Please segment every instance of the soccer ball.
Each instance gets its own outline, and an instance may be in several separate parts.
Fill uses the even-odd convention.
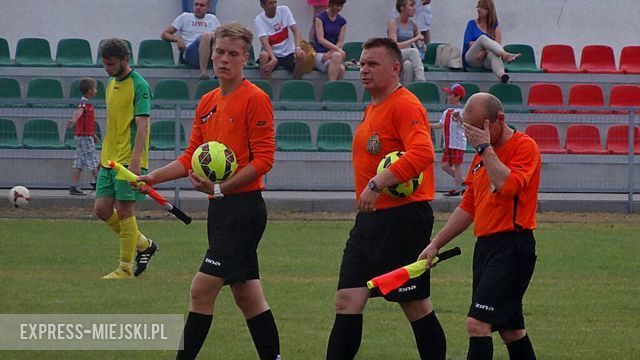
[[[235,172],[238,166],[234,152],[224,144],[216,141],[212,141],[200,145],[194,152],[192,156],[191,165],[193,172],[197,175],[208,178],[215,183],[219,183],[231,177]]]
[[[394,197],[405,197],[410,195],[419,187],[421,183],[423,178],[423,174],[421,172],[420,175],[405,182],[394,185],[384,188],[383,192]],[[404,151],[393,151],[384,156],[383,158],[379,163],[377,170],[377,174],[383,171],[405,154]]]
[[[30,195],[28,189],[22,186],[16,186],[9,190],[8,198],[11,204],[15,207],[23,207],[29,204],[30,200]]]

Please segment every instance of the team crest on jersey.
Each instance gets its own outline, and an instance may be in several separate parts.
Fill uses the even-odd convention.
[[[374,132],[368,139],[366,144],[367,150],[370,154],[374,155],[378,154],[381,150],[381,144],[379,136]]]
[[[472,170],[472,174],[474,174],[483,166],[483,162],[481,161],[477,164],[476,164]]]
[[[203,124],[208,121],[211,116],[217,111],[217,106],[214,106],[213,109],[201,117],[200,118],[201,123]]]

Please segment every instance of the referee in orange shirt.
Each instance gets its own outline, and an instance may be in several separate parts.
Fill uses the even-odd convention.
[[[536,358],[533,348],[525,329],[522,300],[533,273],[536,260],[533,231],[536,227],[536,211],[541,165],[540,153],[535,141],[525,134],[511,129],[506,123],[502,104],[495,96],[485,93],[477,93],[468,100],[464,110],[463,125],[467,141],[475,147],[477,153],[472,161],[465,183],[467,188],[461,203],[455,210],[443,228],[418,257],[428,260],[429,265],[439,249],[465,230],[473,221],[476,240],[473,261],[473,281],[472,300],[466,321],[469,338],[468,360],[493,359],[492,331],[498,331],[507,347],[510,359],[527,360]]]
[[[401,53],[396,43],[388,38],[372,38],[363,44],[360,76],[363,87],[372,95],[372,103],[366,108],[363,119],[354,136],[352,159],[354,169],[356,200],[359,211],[343,252],[336,297],[336,315],[327,350],[327,359],[354,359],[361,341],[364,306],[370,296],[381,296],[378,289],[371,291],[366,287],[367,280],[413,261],[423,248],[429,243],[434,219],[430,203],[434,196],[434,154],[426,111],[418,99],[398,82],[401,69]],[[399,303],[412,327],[421,359],[445,359],[446,341],[444,332],[433,310],[430,298],[430,284],[429,271],[418,278],[410,280],[406,285],[387,294],[385,300]],[[402,198],[392,197],[380,192],[385,188],[413,178],[423,173],[423,182],[412,195]],[[405,151],[404,155],[383,172],[377,174],[378,163],[387,153],[399,150]]]
[[[151,185],[187,176],[195,189],[210,195],[207,224],[208,248],[198,272],[192,280],[190,294],[190,307],[183,333],[183,350],[178,350],[177,359],[195,359],[205,341],[213,320],[214,303],[223,286],[229,285],[235,301],[245,318],[260,359],[267,360],[280,360],[279,337],[274,318],[265,298],[261,285],[258,264],[257,247],[265,229],[267,218],[266,207],[260,191],[264,188],[262,178],[273,166],[275,150],[274,127],[272,106],[268,95],[243,77],[243,66],[247,63],[252,42],[252,33],[237,22],[218,27],[215,32],[215,44],[212,57],[215,73],[220,81],[220,87],[204,95],[197,106],[188,147],[178,159],[138,179]],[[238,164],[236,174],[220,184],[214,184],[208,179],[195,175],[191,170],[191,156],[198,146],[209,141],[220,141],[234,151]],[[229,354],[220,354],[221,357],[234,358]]]

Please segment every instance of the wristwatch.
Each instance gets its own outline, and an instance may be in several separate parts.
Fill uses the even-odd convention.
[[[478,154],[479,155],[481,156],[486,149],[487,148],[491,146],[491,144],[489,143],[482,143],[482,144],[477,145],[475,149]]]
[[[213,191],[213,198],[216,199],[220,199],[224,197],[224,195],[221,190],[220,185],[221,184],[215,183],[214,182]]]
[[[377,193],[380,193],[382,189],[378,188],[374,180],[372,179],[368,182],[367,186],[369,189]]]

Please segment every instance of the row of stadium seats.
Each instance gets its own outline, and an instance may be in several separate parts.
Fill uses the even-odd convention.
[[[572,124],[567,128],[565,146],[561,146],[559,135],[557,127],[552,124],[529,124],[524,132],[533,138],[537,143],[541,153],[546,154],[618,154],[616,155],[628,154],[629,138],[628,133],[629,129],[629,125],[611,125],[607,130],[605,149],[602,146],[600,134],[598,127],[586,124]],[[636,126],[634,130],[634,154],[640,155],[640,127]]]
[[[552,107],[572,106],[581,107],[604,107],[605,105],[603,92],[600,86],[596,84],[575,84],[571,86],[568,99],[568,103],[565,103],[561,89],[559,85],[551,83],[536,83],[531,86],[528,97],[528,105],[535,107],[539,106]],[[613,85],[610,90],[609,101],[608,105],[611,107],[636,107],[640,106],[640,86],[634,85]],[[599,110],[555,110],[553,109],[545,110],[536,109],[532,112],[545,113],[613,113],[609,111]]]

